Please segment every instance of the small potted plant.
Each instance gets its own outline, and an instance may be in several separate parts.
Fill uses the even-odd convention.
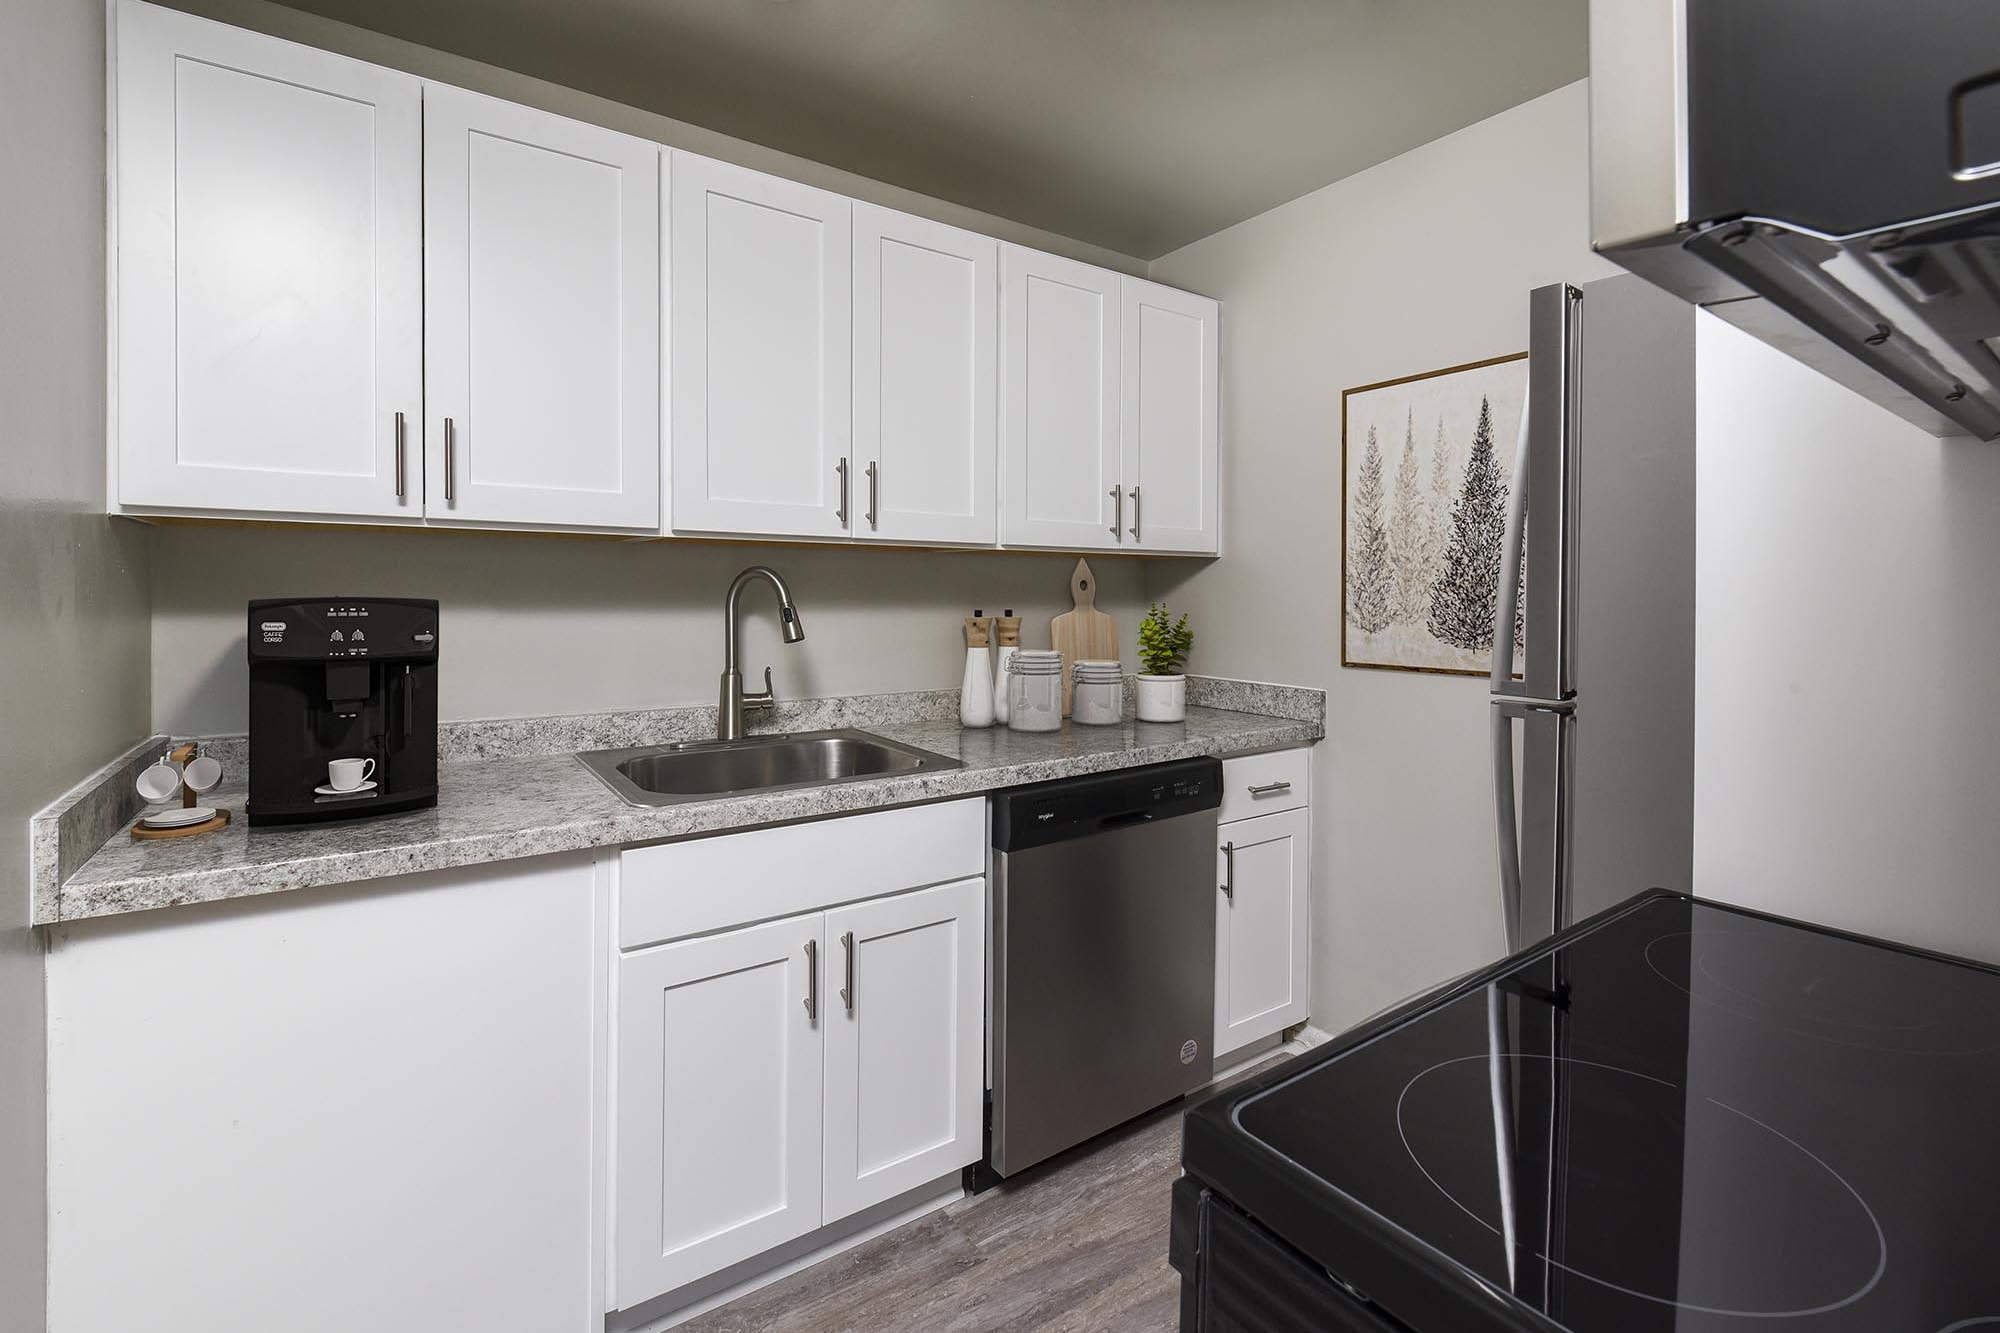
[[[1155,601],[1139,625],[1138,654],[1143,670],[1136,680],[1138,719],[1151,722],[1178,722],[1184,720],[1186,705],[1186,678],[1182,669],[1193,640],[1185,612],[1175,622],[1164,604]]]

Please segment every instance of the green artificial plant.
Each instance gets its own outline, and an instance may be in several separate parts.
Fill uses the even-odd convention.
[[[1193,641],[1192,631],[1188,627],[1188,616],[1184,612],[1177,621],[1171,619],[1169,610],[1163,603],[1153,602],[1148,613],[1140,622],[1138,638],[1138,654],[1146,675],[1171,676],[1180,675]]]

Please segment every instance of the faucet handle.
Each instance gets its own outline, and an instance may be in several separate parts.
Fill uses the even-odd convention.
[[[743,699],[744,708],[772,708],[775,703],[775,695],[771,666],[764,668],[764,688],[762,692],[754,694],[746,693]]]

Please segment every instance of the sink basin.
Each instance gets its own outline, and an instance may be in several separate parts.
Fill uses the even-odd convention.
[[[584,752],[577,757],[626,802],[637,805],[667,805],[744,793],[831,784],[899,773],[948,770],[962,767],[960,761],[855,730],[830,731],[751,737],[736,741],[683,742],[672,745]]]

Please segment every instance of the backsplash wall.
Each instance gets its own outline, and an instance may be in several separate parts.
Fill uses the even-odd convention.
[[[761,688],[762,668],[771,665],[780,698],[958,687],[965,661],[961,622],[976,606],[991,615],[1010,607],[1024,617],[1024,645],[1048,647],[1050,618],[1071,607],[1068,582],[1077,557],[529,537],[441,531],[338,531],[164,526],[152,528],[152,726],[177,734],[235,733],[246,729],[245,603],[258,597],[417,596],[441,601],[440,716],[446,720],[712,704],[723,659],[723,602],[731,579],[747,565],[769,564],[789,583],[808,637],[797,645],[782,645],[769,586],[752,587],[743,599],[742,662],[748,687]],[[1100,608],[1118,617],[1123,657],[1133,670],[1137,622],[1145,607],[1145,561],[1109,557],[1093,560]]]

